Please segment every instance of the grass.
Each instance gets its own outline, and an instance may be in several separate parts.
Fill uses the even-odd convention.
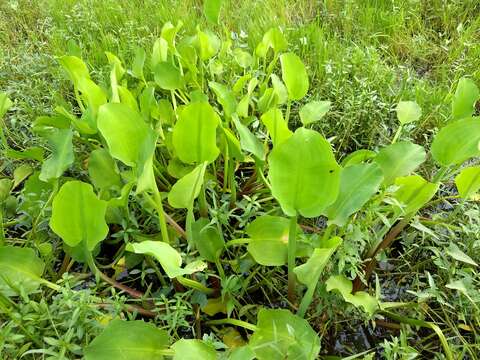
[[[420,143],[428,143],[436,128],[447,121],[452,90],[460,77],[468,76],[480,82],[480,3],[476,0],[389,1],[385,0],[247,0],[239,1],[225,0],[220,26],[215,26],[215,30],[253,50],[267,28],[281,26],[294,50],[307,64],[311,81],[312,97],[332,101],[332,110],[318,127],[326,137],[332,138],[339,155],[360,148],[372,148],[387,141],[396,130],[394,107],[399,100],[416,100],[424,113],[420,125],[407,131],[407,136]],[[141,46],[149,51],[165,21],[184,21],[184,32],[190,32],[197,26],[206,27],[201,0],[97,0],[3,0],[0,4],[0,91],[6,91],[15,102],[15,110],[8,120],[9,139],[12,147],[21,149],[32,145],[31,123],[36,117],[52,111],[54,106],[69,95],[69,86],[56,61],[56,57],[80,48],[82,57],[97,73],[92,76],[99,81],[106,79],[109,69],[105,51],[113,52],[123,59],[132,59],[136,47]],[[476,360],[480,352],[479,275],[477,271],[463,268],[447,254],[448,245],[452,238],[474,261],[480,262],[480,225],[478,221],[478,204],[451,219],[432,216],[404,235],[403,244],[407,252],[395,248],[390,255],[396,271],[385,271],[379,275],[385,283],[393,282],[392,288],[402,283],[410,291],[402,296],[420,302],[424,309],[418,316],[432,319],[443,325],[459,353]],[[72,309],[56,298],[57,306],[50,309],[56,313],[42,318],[37,321],[57,324],[59,332],[67,331],[66,314]],[[283,285],[271,283],[274,277],[266,270],[252,275],[252,283],[270,295]],[[188,324],[183,315],[191,310],[177,310],[190,306],[182,298],[171,307],[179,312],[179,318],[175,318],[173,309],[162,315],[166,324]],[[98,314],[88,306],[89,299],[83,299],[81,326],[95,334],[91,323]],[[355,238],[352,228],[350,248],[347,243],[342,255],[354,270],[355,246],[369,240]],[[417,333],[415,329],[402,328],[399,337],[415,345]],[[343,326],[340,322],[324,339],[334,344]],[[434,357],[427,337],[419,346],[428,358]],[[41,314],[43,305],[28,304],[35,309],[19,308],[18,312]],[[388,339],[385,348],[397,347],[409,352],[408,346]],[[75,352],[73,336],[63,340],[69,351]],[[47,337],[56,337],[49,325],[41,325],[48,329],[39,331]],[[459,292],[451,287],[454,281],[460,281],[466,287]],[[11,172],[9,163],[0,162],[0,172]],[[10,335],[7,327],[2,329],[0,344]],[[331,351],[342,354],[352,353],[345,347]],[[321,333],[327,326],[320,319],[317,329]],[[468,321],[477,324],[476,329],[465,325]],[[328,309],[334,320],[335,309]],[[440,235],[433,236],[428,228]],[[140,280],[149,275],[141,273]]]

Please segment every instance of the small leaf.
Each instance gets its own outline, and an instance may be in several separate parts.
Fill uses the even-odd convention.
[[[233,52],[233,53],[235,60],[239,65],[241,67],[245,69],[251,66],[253,61],[253,57],[250,53],[239,48],[236,48]]]
[[[261,116],[261,121],[264,123],[268,130],[274,146],[278,145],[290,137],[292,133],[289,129],[287,124],[283,117],[281,110],[273,108]]]
[[[387,185],[391,184],[397,177],[407,175],[414,171],[417,167],[425,161],[426,155],[424,148],[422,146],[414,144],[410,142],[397,142],[386,147],[381,150],[376,157],[375,160],[380,166],[384,175],[384,184]]]
[[[269,48],[273,49],[275,53],[281,52],[287,49],[288,44],[283,34],[277,26],[268,30],[264,35],[261,43],[257,47],[256,51],[257,55],[261,57],[265,57]]]
[[[460,173],[455,177],[455,183],[457,188],[460,195],[463,199],[468,199],[472,197],[476,193],[477,193],[480,188],[480,166],[475,166],[462,169]]]
[[[449,124],[440,130],[434,138],[431,148],[431,152],[434,159],[439,163],[446,166],[459,164],[468,159],[480,155],[480,149],[479,145],[480,141],[480,117],[473,117],[459,120]]]
[[[174,350],[175,354],[173,358],[175,360],[196,360],[200,359],[205,360],[217,360],[217,355],[215,349],[212,345],[206,343],[200,340],[192,339],[181,339],[172,345],[172,349]]]
[[[50,227],[57,235],[61,237],[66,244],[73,247],[82,243],[86,246],[87,250],[92,251],[98,243],[102,241],[106,236],[108,232],[108,227],[105,221],[105,216],[107,204],[106,201],[99,200],[95,194],[91,185],[80,181],[69,181],[62,186],[53,201],[52,210],[52,215],[50,221]]]
[[[40,180],[47,182],[51,180],[59,178],[69,167],[74,161],[73,145],[72,144],[73,132],[69,129],[63,129],[49,128],[40,131],[40,135],[48,140],[52,153],[42,165],[40,176]]]
[[[394,197],[405,206],[404,210],[406,214],[418,211],[421,208],[434,196],[438,189],[439,185],[438,183],[430,183],[418,175],[410,175],[412,176],[400,177],[395,180],[395,185],[399,186],[399,189],[394,193]]]
[[[367,160],[372,159],[376,157],[377,153],[373,151],[365,149],[361,149],[353,152],[348,155],[342,160],[341,165],[344,167],[346,167],[362,163],[366,161]]]
[[[164,242],[148,240],[138,243],[128,243],[125,250],[139,254],[144,254],[152,256],[158,261],[169,278],[173,278],[200,271],[206,267],[206,264],[200,261],[195,262],[188,265],[184,268],[181,267],[182,263],[181,255],[171,246]]]
[[[281,65],[282,71],[282,78],[287,88],[288,92],[289,100],[300,100],[307,94],[309,86],[309,82],[307,73],[304,65],[300,58],[296,55],[292,53],[285,53],[280,56]]]
[[[135,50],[135,55],[132,66],[132,72],[133,76],[140,80],[141,80],[145,81],[144,72],[145,71],[143,71],[146,58],[146,53],[144,49],[138,46]]]
[[[190,172],[178,180],[173,186],[170,191],[168,195],[168,201],[171,206],[175,208],[181,208],[192,209],[194,200],[198,197],[200,191],[203,184],[205,171],[206,167],[206,163],[198,165],[194,170]]]
[[[257,360],[288,359],[297,359],[312,360],[316,359],[320,350],[320,339],[317,334],[311,327],[307,321],[294,315],[287,310],[277,309],[273,310],[267,309],[261,309],[258,314],[257,329],[251,337],[249,342],[249,346],[255,353]]]
[[[19,185],[33,173],[33,170],[31,166],[27,164],[22,164],[14,170],[14,174],[13,175],[14,181],[12,189],[14,189]]]
[[[327,113],[330,109],[331,105],[331,101],[313,101],[308,103],[301,108],[299,113],[302,123],[305,125],[321,120]]]
[[[450,243],[449,247],[446,251],[446,253],[456,260],[470,265],[477,266],[479,265],[469,256],[462,251],[460,249],[456,244],[452,243]]]
[[[106,149],[97,149],[91,152],[88,163],[88,170],[90,178],[95,187],[99,189],[108,189],[115,186],[121,188],[121,181],[120,176],[117,171],[114,160]]]
[[[350,216],[360,209],[378,190],[383,180],[383,174],[381,168],[375,163],[370,164],[359,164],[350,166],[344,169],[341,174],[340,187],[339,194],[335,202],[327,208],[325,214],[328,218],[329,222],[339,226],[343,226]]]
[[[280,266],[286,264],[287,258],[287,251],[289,231],[289,219],[281,217],[266,215],[257,218],[246,227],[246,233],[251,239],[248,245],[248,251],[257,263],[266,266]]]
[[[216,24],[218,24],[218,21],[221,7],[222,3],[222,0],[204,0],[203,10],[206,17],[209,22]]]
[[[35,253],[32,249],[9,246],[0,246],[0,294],[7,296],[15,296],[20,295],[20,288],[27,294],[31,293],[37,290],[41,282],[41,277],[44,271],[45,265],[41,259],[37,257]]]
[[[273,74],[272,73],[271,78],[273,88],[278,100],[278,104],[280,105],[286,103],[288,99],[288,93],[287,89],[284,84],[277,75]]]
[[[161,62],[165,62],[167,61],[168,51],[168,42],[163,37],[156,39],[153,46],[151,58],[151,69],[155,72],[157,65],[161,63]]]
[[[4,118],[3,117],[9,109],[13,106],[13,102],[8,98],[7,94],[2,92],[1,94],[0,92],[0,119]]]
[[[242,149],[253,154],[256,157],[261,160],[265,160],[265,150],[262,144],[259,140],[248,128],[248,127],[241,123],[238,117],[233,116],[233,121],[238,132],[240,137],[240,144]]]
[[[113,320],[103,331],[100,335],[95,338],[85,349],[85,360],[106,360],[117,359],[140,360],[154,360],[163,359],[162,351],[168,348],[169,342],[169,337],[166,331],[157,328],[152,324],[138,320],[134,321]]]
[[[466,78],[461,78],[458,83],[455,94],[453,98],[452,105],[452,115],[454,120],[461,119],[470,117],[474,114],[476,102],[480,99],[480,92],[478,88],[474,82],[470,79]]]
[[[357,291],[353,296],[352,291],[353,287],[352,283],[349,279],[342,275],[332,275],[326,282],[327,287],[327,291],[337,290],[342,296],[344,300],[352,304],[358,308],[362,307],[371,317],[379,307],[379,304],[376,298],[363,291]]]
[[[190,164],[196,163],[199,164],[205,162],[211,163],[216,159],[219,154],[219,150],[216,144],[216,129],[220,122],[220,118],[209,104],[205,102],[195,102],[185,106],[179,116],[179,118],[174,127],[172,141],[176,152],[181,161]]]
[[[213,33],[209,31],[204,32],[197,28],[197,34],[195,44],[199,52],[200,57],[203,61],[207,60],[211,58],[217,54],[221,46],[221,42],[219,38]]]
[[[319,215],[336,200],[339,190],[341,169],[336,162],[330,145],[320,134],[315,131],[299,127],[292,136],[273,149],[269,157],[269,177],[272,189],[272,194],[279,202],[285,214],[292,217],[299,213],[305,217],[314,217]]]
[[[204,218],[200,218],[192,225],[193,241],[201,256],[206,260],[213,263],[218,259],[221,252],[224,247],[224,241],[222,237],[218,231],[216,227],[210,225],[210,221]]]
[[[421,117],[422,113],[421,109],[417,103],[413,101],[400,101],[396,108],[397,117],[400,123],[400,124],[404,125],[416,121]]]
[[[179,69],[169,62],[160,62],[155,66],[154,71],[154,76],[156,84],[163,89],[168,90],[173,90],[178,89],[183,87],[183,78]]]
[[[13,185],[11,180],[6,178],[2,178],[1,180],[0,178],[0,205],[9,197],[12,186]],[[0,211],[2,211],[1,209],[0,207]]]

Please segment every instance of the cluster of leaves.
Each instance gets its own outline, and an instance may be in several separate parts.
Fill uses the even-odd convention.
[[[22,165],[15,170],[14,179],[0,179],[0,215],[6,210],[16,188],[27,178],[21,194],[23,201],[18,206],[28,217],[21,222],[30,228],[25,246],[10,245],[0,221],[0,309],[8,314],[10,298],[35,292],[42,284],[58,292],[61,286],[45,279],[45,260],[52,251],[47,242],[36,235],[42,220],[62,241],[66,259],[86,264],[97,278],[110,279],[98,269],[103,244],[116,247],[113,267],[125,262],[129,271],[144,261],[158,261],[160,268],[155,265],[159,283],[191,288],[204,295],[203,310],[210,316],[225,312],[228,318],[206,321],[207,326],[229,324],[253,331],[248,342],[221,352],[228,359],[316,358],[320,350],[320,338],[304,318],[316,294],[316,288],[333,254],[341,245],[349,223],[365,221],[364,213],[369,206],[382,206],[382,217],[373,225],[382,229],[365,253],[365,271],[353,282],[342,273],[327,275],[326,291],[338,292],[345,301],[371,315],[392,316],[389,304],[361,289],[375,267],[375,258],[395,240],[384,236],[395,223],[406,225],[420,209],[428,205],[445,180],[453,176],[461,198],[468,200],[480,190],[480,166],[463,167],[463,163],[480,155],[480,119],[473,116],[480,92],[472,81],[462,78],[453,99],[451,120],[435,137],[429,153],[439,167],[430,180],[415,172],[427,159],[425,148],[409,141],[398,141],[403,131],[422,116],[418,104],[408,101],[398,103],[397,114],[400,125],[390,145],[377,150],[360,149],[338,161],[328,140],[312,128],[329,111],[330,103],[319,99],[302,103],[309,90],[309,78],[302,60],[288,49],[288,44],[279,28],[270,29],[252,53],[199,28],[194,35],[178,37],[182,24],[166,23],[148,58],[145,50],[139,48],[129,68],[112,53],[105,54],[111,66],[109,89],[104,89],[93,80],[87,65],[78,56],[68,55],[58,59],[72,83],[75,102],[71,109],[59,105],[54,115],[36,118],[32,130],[47,141],[50,154],[45,158],[43,148],[33,147],[20,151],[10,148],[4,133],[0,132],[4,157],[41,164],[38,172]],[[113,320],[83,351],[87,360],[126,357],[130,359],[155,359],[164,357],[215,359],[218,353],[209,342],[184,338],[172,344],[168,333],[146,322]],[[234,297],[236,273],[228,274],[226,264],[237,273],[255,266],[286,267],[288,274],[288,301],[291,309],[258,309],[256,325],[234,318],[241,316]],[[227,214],[236,212],[241,196],[261,196],[271,207],[241,229]],[[447,357],[452,357],[447,341],[437,326],[420,321],[411,324],[432,328],[439,337]],[[304,226],[307,218],[326,217],[326,228]],[[0,117],[4,115],[13,104],[4,93],[0,98]],[[158,215],[156,224],[145,221],[144,213]],[[236,73],[232,82],[224,82],[224,72]],[[232,248],[246,246],[245,251],[232,257]],[[292,104],[300,104],[298,114],[291,114]],[[210,278],[219,278],[221,288],[215,288]],[[212,21],[219,17],[214,7],[211,15]],[[43,198],[40,208],[34,201]],[[68,171],[78,179],[65,176]]]

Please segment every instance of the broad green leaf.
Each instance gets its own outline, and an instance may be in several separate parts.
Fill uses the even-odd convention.
[[[121,180],[114,161],[109,152],[105,149],[97,149],[91,152],[88,163],[88,170],[90,178],[95,187],[99,189],[108,189],[114,186],[121,188]]]
[[[250,346],[246,345],[242,346],[233,348],[231,352],[228,357],[228,360],[254,360],[255,358],[255,354],[251,348]]]
[[[288,92],[289,100],[300,100],[307,94],[309,86],[309,81],[307,73],[304,65],[300,58],[296,55],[292,53],[285,53],[280,56],[281,65],[282,73],[282,78],[287,88]]]
[[[275,53],[281,52],[287,49],[288,44],[283,34],[277,26],[268,30],[264,35],[261,43],[257,46],[256,51],[257,55],[261,57],[265,57],[269,48],[272,48]]]
[[[172,349],[174,350],[175,354],[173,358],[175,360],[217,360],[217,355],[215,349],[212,345],[206,343],[200,340],[192,339],[181,339],[172,345]]]
[[[219,150],[216,144],[216,128],[220,123],[220,119],[211,106],[205,102],[194,102],[184,107],[174,127],[172,140],[176,153],[180,160],[188,164],[208,162],[213,162],[219,154]]]
[[[49,128],[39,131],[40,135],[48,140],[51,152],[51,155],[43,162],[40,176],[40,180],[47,182],[51,180],[59,178],[69,167],[74,161],[74,155],[72,142],[73,132],[69,129],[64,129]]]
[[[86,246],[87,250],[92,251],[98,243],[102,241],[108,233],[108,227],[105,221],[105,214],[107,205],[107,201],[99,200],[95,194],[91,185],[80,181],[70,181],[63,184],[53,201],[52,208],[52,215],[50,221],[50,227],[69,246],[74,247],[82,243]]]
[[[201,190],[203,184],[205,171],[206,167],[206,163],[204,163],[199,165],[192,171],[187,174],[178,180],[172,187],[168,195],[168,201],[171,206],[175,208],[183,208],[192,209],[194,200],[197,198]]]
[[[261,160],[265,160],[265,150],[262,143],[260,141],[248,128],[246,125],[242,124],[238,118],[234,116],[233,121],[238,132],[240,137],[240,144],[243,150],[252,153],[256,157]]]
[[[468,199],[472,197],[480,188],[480,166],[475,166],[462,169],[460,173],[455,177],[455,183],[457,188],[460,195],[463,199]]]
[[[152,164],[157,138],[157,133],[146,124],[140,114],[132,110],[129,106],[119,103],[111,103],[101,106],[98,116],[98,128],[108,144],[110,154],[115,158],[127,165],[135,168],[136,174],[138,179],[137,192],[153,188],[155,187],[155,181],[153,177],[153,164]]]
[[[146,122],[151,122],[151,115],[159,115],[157,102],[155,98],[155,88],[152,86],[146,86],[142,92],[139,98],[140,110],[143,117]]]
[[[269,109],[274,108],[278,105],[278,97],[274,89],[272,88],[267,88],[258,100],[257,104],[259,113],[264,113],[268,111]]]
[[[407,213],[416,212],[422,207],[434,196],[438,189],[439,185],[438,183],[430,183],[418,175],[410,175],[412,176],[398,177],[395,181],[395,185],[399,186],[399,189],[394,193],[394,197],[405,206],[404,211]]]
[[[6,93],[0,93],[0,119],[4,118],[3,117],[9,109],[13,106],[13,102],[9,99]]]
[[[417,167],[425,161],[426,155],[424,148],[422,146],[414,144],[410,142],[397,142],[382,149],[375,158],[375,162],[379,164],[384,174],[384,184],[389,185],[398,177],[407,175],[414,171]]]
[[[196,166],[185,164],[175,157],[174,157],[169,160],[167,167],[167,171],[169,175],[177,179],[179,179],[183,177],[192,171],[195,167]]]
[[[320,349],[320,339],[317,334],[311,327],[307,321],[294,315],[287,310],[279,309],[272,310],[268,309],[261,309],[258,314],[257,329],[251,337],[249,343],[250,348],[254,351],[258,360],[287,359],[293,359],[316,360]]]
[[[221,129],[225,136],[228,148],[228,157],[234,159],[238,161],[243,161],[245,157],[243,153],[242,154],[242,150],[240,142],[232,131],[228,128],[222,127]]]
[[[169,62],[160,62],[155,66],[154,71],[154,78],[157,85],[166,90],[173,90],[178,89],[183,87],[183,78],[179,69]]]
[[[63,56],[58,60],[62,66],[66,71],[71,81],[74,83],[75,87],[78,87],[80,80],[85,78],[90,79],[89,71],[85,63],[79,58],[75,56]]]
[[[170,245],[164,242],[158,241],[147,240],[139,243],[130,243],[126,246],[126,250],[138,254],[145,254],[153,257],[158,261],[169,278],[173,278],[196,272],[201,271],[206,267],[206,264],[200,261],[197,261],[189,264],[184,268],[181,267],[182,263],[181,255]]]
[[[456,120],[470,117],[474,114],[476,102],[480,99],[480,92],[478,88],[474,82],[470,79],[466,78],[461,78],[458,83],[455,94],[453,98],[452,105],[452,117]]]
[[[197,35],[195,40],[195,44],[199,53],[201,60],[205,61],[211,58],[217,54],[221,46],[221,42],[219,38],[213,33],[209,31],[204,32],[197,28]]]
[[[175,39],[176,35],[183,25],[183,22],[180,20],[178,20],[176,25],[175,26],[169,21],[164,24],[161,30],[161,38],[165,39],[171,48],[175,48]]]
[[[342,160],[341,165],[344,167],[346,167],[362,163],[366,161],[367,160],[372,159],[376,157],[377,153],[373,151],[365,149],[361,149],[351,153]]]
[[[140,111],[139,108],[137,101],[135,97],[130,91],[128,88],[122,86],[118,86],[118,91],[120,99],[120,102],[128,106],[129,108],[138,113]]]
[[[349,216],[360,210],[365,203],[377,192],[383,180],[383,174],[381,168],[375,163],[370,164],[361,164],[353,165],[343,169],[341,174],[339,195],[334,203],[327,208],[325,214],[328,218],[330,223],[342,226],[345,224]]]
[[[14,159],[21,160],[25,159],[34,160],[41,162],[43,161],[44,151],[44,149],[39,147],[33,146],[21,151],[11,149],[7,149],[6,152],[7,157]]]
[[[96,116],[99,107],[107,102],[107,98],[103,89],[90,79],[86,78],[80,78],[78,84],[78,88],[82,95],[82,99],[87,103],[88,107],[92,112],[93,115]]]
[[[281,217],[266,215],[257,217],[246,229],[247,234],[251,239],[248,245],[248,252],[250,253],[257,263],[267,266],[280,266],[286,264],[287,260],[287,251],[289,232],[289,219]]]
[[[0,294],[7,296],[13,296],[20,295],[20,288],[27,294],[36,291],[41,283],[41,279],[45,266],[42,260],[38,258],[33,250],[29,248],[23,248],[11,246],[0,246]]]
[[[319,215],[336,200],[339,190],[341,169],[335,160],[330,144],[320,134],[315,131],[299,127],[292,136],[273,149],[269,157],[269,177],[272,189],[272,194],[279,202],[285,214],[292,216],[299,214],[305,217],[314,217]]]
[[[311,287],[316,285],[320,276],[328,261],[331,256],[342,242],[342,239],[338,237],[330,238],[326,243],[322,244],[322,247],[315,248],[311,256],[305,264],[295,267],[294,271],[297,277],[298,281],[307,286],[307,287]]]
[[[211,225],[209,220],[204,218],[200,218],[192,224],[193,241],[201,256],[206,260],[214,263],[218,259],[222,249],[224,248],[224,241],[217,228]]]
[[[125,321],[116,319],[109,323],[102,333],[93,340],[84,350],[85,360],[108,360],[117,359],[140,360],[156,360],[163,359],[163,351],[167,349],[169,344],[169,338],[168,333],[164,330],[156,328],[153,324],[147,323],[140,320],[130,321]]]
[[[452,243],[450,243],[449,247],[446,251],[446,253],[456,260],[470,265],[477,266],[479,265],[469,256],[462,251],[456,244]]]
[[[431,152],[434,159],[439,163],[446,166],[459,164],[468,159],[480,155],[480,149],[479,145],[480,141],[480,117],[473,117],[459,120],[449,124],[440,130],[434,138],[431,148]]]
[[[281,110],[273,108],[261,116],[261,120],[267,128],[272,140],[273,145],[276,146],[280,144],[290,137],[292,133],[289,129],[287,124],[283,117]]]
[[[28,215],[31,219],[35,219],[42,213],[43,205],[47,202],[53,188],[53,184],[39,180],[39,175],[41,174],[37,171],[32,175],[28,178],[23,187],[21,194],[22,194],[21,198],[22,200],[18,208],[18,211]]]
[[[221,104],[226,118],[230,118],[232,114],[236,111],[237,103],[234,95],[232,91],[224,85],[216,82],[209,82],[209,86],[217,96],[217,101]]]
[[[420,118],[422,114],[422,110],[416,102],[412,101],[400,101],[396,108],[397,117],[400,123],[400,124],[404,125],[416,121]]]
[[[379,307],[379,304],[376,298],[363,291],[358,291],[354,294],[352,294],[353,285],[351,281],[343,275],[333,275],[326,281],[327,291],[337,290],[342,296],[344,300],[352,304],[358,308],[362,307],[371,317]]]
[[[220,0],[204,0],[203,9],[205,16],[210,23],[218,24],[218,21],[222,3],[224,1]]]
[[[330,109],[331,105],[331,101],[313,101],[308,103],[301,108],[299,113],[301,121],[305,125],[321,120],[327,113]]]

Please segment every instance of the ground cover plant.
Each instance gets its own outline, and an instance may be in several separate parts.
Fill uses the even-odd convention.
[[[347,354],[354,358],[477,358],[479,343],[478,213],[480,121],[476,114],[480,92],[470,76],[460,78],[440,106],[448,103],[445,119],[436,130],[419,137],[419,129],[427,130],[430,115],[409,96],[390,103],[396,122],[380,141],[356,139],[344,129],[330,137],[324,121],[335,109],[335,102],[314,91],[318,77],[312,77],[300,50],[290,44],[282,27],[269,27],[253,45],[219,30],[220,2],[207,1],[200,6],[207,24],[195,27],[179,22],[164,22],[151,47],[136,46],[128,58],[105,50],[106,71],[84,62],[82,48],[73,40],[55,62],[69,82],[51,105],[53,111],[31,120],[32,141],[22,142],[13,125],[1,127],[2,153],[0,252],[0,311],[3,320],[1,342],[3,357],[112,359],[117,358],[306,359]],[[19,110],[13,95],[0,94],[0,114],[4,123]],[[363,346],[342,339],[345,322],[365,333]],[[408,291],[392,296],[387,292],[402,286]],[[446,278],[444,290],[437,287],[436,280]],[[395,258],[406,259],[396,272]],[[461,216],[468,217],[465,223],[451,223]]]

